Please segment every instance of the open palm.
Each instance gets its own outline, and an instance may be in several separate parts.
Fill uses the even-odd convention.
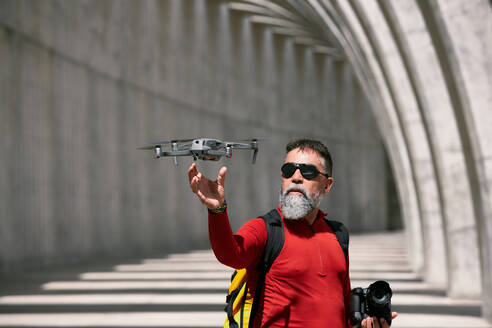
[[[207,178],[200,172],[198,170],[195,163],[193,163],[188,170],[188,174],[190,186],[192,190],[198,197],[209,209],[214,209],[220,206],[224,202],[225,198],[225,190],[224,185],[225,181],[225,177],[227,169],[225,166],[221,168],[218,175],[217,180],[213,181]]]

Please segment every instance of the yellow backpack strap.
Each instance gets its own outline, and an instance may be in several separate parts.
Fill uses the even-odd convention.
[[[226,300],[226,306],[224,309],[227,315],[227,318],[224,324],[224,327],[229,328],[237,328],[242,327],[242,314],[245,300],[247,296],[247,274],[246,269],[235,270],[231,278],[231,282]]]
[[[260,298],[263,292],[265,277],[271,266],[283,247],[285,236],[282,221],[278,211],[274,209],[261,217],[265,223],[267,231],[267,241],[260,261],[258,265],[258,271],[259,273],[257,285],[253,296],[247,285],[247,273],[246,269],[236,270],[232,275],[229,289],[224,310],[227,314],[223,328],[241,328],[252,327]]]

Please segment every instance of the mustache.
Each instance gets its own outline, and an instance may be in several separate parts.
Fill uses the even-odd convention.
[[[308,199],[307,191],[305,189],[302,185],[291,184],[286,188],[282,194],[284,196],[286,196],[289,192],[294,190],[297,191],[301,192],[306,199]]]

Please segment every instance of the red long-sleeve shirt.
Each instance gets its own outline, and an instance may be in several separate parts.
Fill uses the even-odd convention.
[[[327,327],[340,328],[349,326],[347,318],[350,304],[350,281],[348,271],[348,263],[334,233],[322,218],[326,215],[320,211],[312,227],[304,220],[285,220],[277,207],[284,224],[285,240],[282,250],[266,275],[264,293],[260,301],[258,312],[255,318],[254,327],[286,327],[293,328],[318,327],[322,328]],[[248,268],[248,286],[255,291],[257,279],[257,265],[260,260],[267,238],[266,227],[263,219],[257,218],[249,221],[242,226],[236,234],[232,232],[226,211],[220,214],[209,214],[209,235],[212,248],[218,260],[222,263],[235,269]]]

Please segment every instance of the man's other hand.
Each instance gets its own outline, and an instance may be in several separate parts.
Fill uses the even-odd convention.
[[[192,164],[188,170],[189,183],[192,190],[198,197],[202,203],[210,209],[215,209],[224,203],[225,197],[225,187],[224,187],[227,168],[223,166],[219,171],[217,179],[218,180],[212,181],[206,178],[203,174],[199,172],[196,166],[196,163],[192,163]]]
[[[375,317],[370,317],[363,320],[362,319],[361,326],[363,328],[389,328],[388,324],[385,320],[381,318],[379,323],[377,318]],[[396,318],[398,314],[396,313],[398,312],[392,312],[391,317],[392,315],[392,320]]]

